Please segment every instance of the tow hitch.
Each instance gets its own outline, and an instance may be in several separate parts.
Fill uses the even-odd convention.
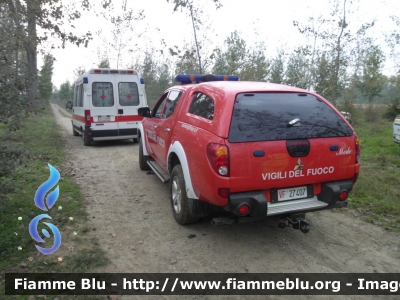
[[[283,219],[278,223],[278,227],[283,229],[283,228],[287,227],[292,226],[293,229],[299,229],[304,233],[308,233],[310,229],[310,224],[305,219],[305,214],[298,214],[296,215],[292,215],[288,216],[284,219]]]

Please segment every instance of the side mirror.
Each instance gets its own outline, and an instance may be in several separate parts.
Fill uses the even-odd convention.
[[[142,107],[138,109],[138,115],[144,117],[150,117],[150,111],[149,107]]]

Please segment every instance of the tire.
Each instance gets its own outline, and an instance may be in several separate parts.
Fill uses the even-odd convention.
[[[181,165],[174,165],[171,175],[170,184],[170,196],[172,211],[174,217],[177,223],[184,225],[191,224],[195,223],[199,221],[199,217],[194,217],[190,214],[185,182]]]
[[[140,170],[146,171],[144,170],[150,170],[150,168],[147,162],[149,160],[149,156],[147,156],[143,154],[143,150],[142,139],[139,139],[139,164]]]
[[[83,141],[84,146],[90,146],[92,145],[92,141],[88,138],[86,132],[84,131],[82,131],[82,135]]]
[[[137,138],[133,138],[133,143],[138,143],[138,139]]]
[[[72,130],[73,136],[79,136],[79,134],[75,129],[74,131],[74,127],[72,123]]]

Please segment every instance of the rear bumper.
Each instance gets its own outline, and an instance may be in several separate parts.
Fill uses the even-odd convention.
[[[82,134],[85,134],[85,137],[89,139],[88,140],[92,141],[113,140],[136,138],[137,138],[137,134],[138,130],[137,128],[122,129],[118,130],[119,129],[105,130],[92,130],[91,126],[85,125],[84,132],[81,131],[79,127],[73,125],[75,130],[76,130]]]
[[[344,181],[339,181],[324,183],[322,185],[321,193],[313,198],[309,198],[297,200],[277,202],[275,203],[267,202],[263,191],[257,191],[231,194],[229,198],[229,204],[223,209],[238,215],[238,210],[240,206],[247,203],[250,208],[249,216],[250,216],[256,219],[261,219],[270,216],[288,214],[300,212],[308,212],[334,208],[340,208],[348,206],[348,200],[340,201],[339,198],[340,193],[344,191],[351,192],[353,185],[349,179]]]

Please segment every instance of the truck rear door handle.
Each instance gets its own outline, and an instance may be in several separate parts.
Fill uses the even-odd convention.
[[[123,114],[123,109],[118,109],[118,114]]]
[[[167,133],[170,132],[170,128],[166,128],[163,130]]]

